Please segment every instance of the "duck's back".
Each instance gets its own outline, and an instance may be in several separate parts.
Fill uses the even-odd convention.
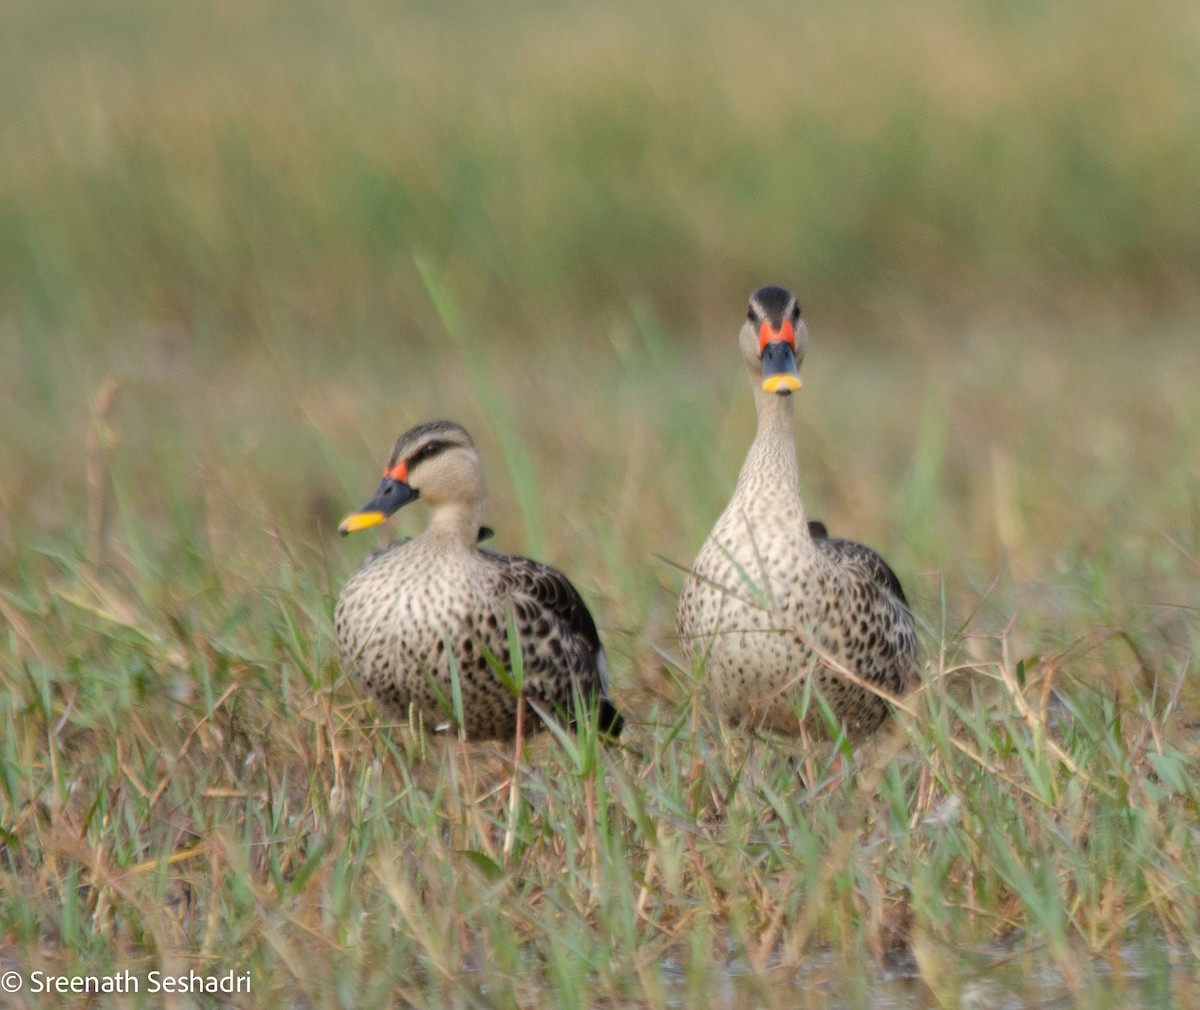
[[[334,624],[342,661],[373,696],[398,719],[407,720],[411,712],[432,729],[453,724],[456,678],[465,732],[471,738],[512,738],[517,723],[517,699],[511,679],[513,660],[509,647],[510,614],[519,642],[523,674],[522,695],[546,711],[570,717],[576,692],[584,697],[604,694],[604,658],[592,616],[570,582],[554,569],[525,558],[485,551],[439,552],[419,538],[377,551],[351,578],[338,601]]]
[[[820,637],[821,650],[838,664],[888,695],[899,698],[911,688],[916,680],[917,638],[912,614],[898,578],[879,554],[862,544],[838,538],[818,537],[813,540],[816,550],[826,561],[834,577],[826,591],[828,602],[827,618],[824,609]],[[870,732],[883,723],[890,712],[887,701],[835,672],[830,683],[821,686],[842,696],[843,702],[837,709],[853,735]]]
[[[775,510],[752,519],[726,514],[717,524],[683,583],[676,616],[685,656],[702,665],[719,707],[730,719],[794,733],[799,692],[809,675],[852,736],[860,737],[877,728],[889,715],[886,701],[854,681],[861,680],[895,697],[906,692],[915,672],[916,634],[898,579],[878,554],[859,543],[822,536],[824,529]]]

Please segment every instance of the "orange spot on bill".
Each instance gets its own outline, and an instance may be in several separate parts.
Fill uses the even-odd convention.
[[[759,333],[760,345],[760,352],[770,343],[783,341],[795,348],[795,337],[794,326],[790,320],[785,320],[777,333],[768,321],[764,320],[760,327]]]

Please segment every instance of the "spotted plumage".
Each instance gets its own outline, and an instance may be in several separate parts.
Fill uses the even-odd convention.
[[[479,549],[476,542],[492,532],[481,524],[486,489],[480,459],[468,432],[453,422],[435,421],[416,426],[398,439],[374,499],[341,523],[343,534],[373,525],[418,496],[430,506],[429,526],[414,539],[396,541],[373,553],[349,580],[338,599],[333,622],[342,663],[388,713],[399,720],[415,719],[431,730],[455,727],[456,687],[461,699],[462,727],[468,737],[506,739],[516,735],[518,703],[509,644],[511,628],[519,645],[523,697],[536,710],[574,723],[580,702],[599,705],[599,726],[615,737],[623,721],[608,699],[607,666],[595,624],[580,594],[561,572],[527,558]],[[526,733],[542,727],[540,718],[525,720]]]
[[[879,727],[890,712],[887,702],[859,682],[865,682],[893,696],[901,695],[915,683],[917,642],[913,619],[897,577],[879,555],[861,544],[829,537],[823,523],[806,521],[799,490],[790,393],[801,387],[798,372],[809,338],[795,298],[788,290],[768,285],[753,294],[739,340],[754,391],[758,426],[732,497],[683,581],[675,619],[685,657],[705,672],[718,708],[731,720],[787,732],[798,732],[804,683],[811,678],[852,738],[861,738]],[[811,704],[804,728],[818,730],[823,726]]]

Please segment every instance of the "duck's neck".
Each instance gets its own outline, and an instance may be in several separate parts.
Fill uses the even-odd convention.
[[[431,507],[429,522],[424,535],[432,539],[458,547],[474,550],[478,539],[483,517],[484,505],[483,500],[473,502],[440,502]]]
[[[792,397],[767,392],[761,389],[761,378],[752,375],[757,419],[757,431],[742,468],[735,497],[762,498],[780,496],[802,511],[800,503],[798,470],[793,431]]]

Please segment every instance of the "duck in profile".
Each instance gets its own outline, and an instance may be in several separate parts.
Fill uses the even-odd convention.
[[[559,718],[569,725],[595,717],[603,734],[618,736],[624,721],[609,699],[606,658],[593,619],[575,586],[558,570],[527,558],[479,549],[478,541],[491,533],[481,525],[486,491],[482,465],[473,440],[463,427],[448,421],[431,421],[412,428],[397,439],[375,497],[338,526],[343,535],[379,524],[403,506],[419,498],[429,506],[429,524],[417,538],[396,541],[374,552],[352,576],[338,598],[333,621],[341,662],[388,713],[401,720],[415,720],[433,730],[460,729],[472,739],[510,739],[543,727],[543,718]],[[519,648],[520,691],[514,681],[510,637]],[[541,718],[519,719],[519,709],[526,702]],[[461,711],[461,728],[455,724],[454,712]]]
[[[675,620],[685,658],[706,675],[719,711],[733,721],[784,732],[819,731],[825,726],[812,704],[805,719],[798,717],[805,683],[811,681],[852,740],[860,740],[880,727],[890,712],[885,696],[898,697],[914,686],[917,678],[917,638],[913,618],[897,576],[878,554],[861,544],[828,536],[824,523],[807,521],[800,496],[790,394],[801,387],[799,369],[809,337],[795,295],[780,286],[765,286],[751,296],[739,343],[754,392],[758,428],[731,498],[683,580]]]

